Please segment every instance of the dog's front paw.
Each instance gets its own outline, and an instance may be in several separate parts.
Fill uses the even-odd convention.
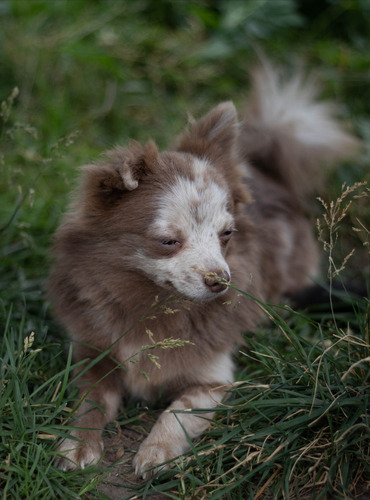
[[[169,468],[169,464],[165,463],[178,455],[167,443],[147,443],[145,440],[141,445],[137,453],[134,458],[133,463],[136,475],[142,476],[144,480],[148,479],[158,472]]]
[[[68,438],[64,439],[58,446],[58,452],[59,456],[55,459],[54,465],[59,468],[65,471],[69,470],[84,469],[87,465],[96,464],[99,460],[103,451],[103,443],[99,432],[89,431],[85,434],[83,431],[81,432],[72,433],[77,439]]]

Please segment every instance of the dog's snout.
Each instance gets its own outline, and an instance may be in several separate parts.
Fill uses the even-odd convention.
[[[206,285],[210,290],[211,292],[215,293],[219,293],[225,290],[227,286],[226,282],[230,281],[230,277],[229,273],[223,270],[219,270],[215,271],[208,271],[204,277],[204,281]]]

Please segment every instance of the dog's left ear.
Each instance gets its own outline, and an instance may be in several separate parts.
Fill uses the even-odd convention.
[[[177,151],[187,152],[203,158],[217,159],[218,158],[228,156],[233,153],[238,135],[238,124],[237,113],[234,104],[230,101],[219,104],[199,120],[191,123],[188,129],[180,138],[176,147]]]

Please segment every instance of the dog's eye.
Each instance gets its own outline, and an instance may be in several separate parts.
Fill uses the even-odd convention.
[[[221,233],[219,237],[220,237],[221,243],[226,244],[230,239],[232,236],[233,232],[232,228]]]
[[[233,230],[229,229],[231,230],[227,230],[221,233],[220,236],[221,239],[228,239],[232,236],[233,232]]]
[[[163,240],[161,243],[164,245],[168,246],[177,245],[180,243],[176,240]]]

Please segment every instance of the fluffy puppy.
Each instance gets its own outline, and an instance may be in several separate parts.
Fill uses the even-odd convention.
[[[243,330],[253,330],[263,315],[255,300],[240,298],[229,282],[261,301],[276,302],[307,287],[318,272],[318,250],[305,214],[307,196],[314,189],[320,163],[346,156],[355,142],[336,124],[328,104],[316,102],[314,87],[297,77],[285,82],[270,68],[253,72],[251,98],[241,122],[231,101],[219,104],[201,119],[192,123],[170,151],[160,153],[152,140],[143,146],[135,142],[108,152],[96,163],[83,167],[73,202],[56,234],[53,250],[55,261],[49,284],[49,291],[56,317],[65,325],[72,341],[75,362],[90,359],[90,368],[76,373],[81,400],[77,410],[76,430],[59,445],[60,456],[56,462],[62,469],[75,469],[99,461],[103,448],[101,433],[106,423],[115,418],[123,396],[128,395],[154,401],[160,394],[171,402],[139,449],[134,460],[135,473],[146,478],[158,469],[161,463],[185,452],[189,447],[188,438],[197,438],[206,428],[233,377],[232,354]],[[164,349],[168,338],[179,339],[185,345],[172,349]],[[208,409],[206,413],[175,412],[191,408]]]

